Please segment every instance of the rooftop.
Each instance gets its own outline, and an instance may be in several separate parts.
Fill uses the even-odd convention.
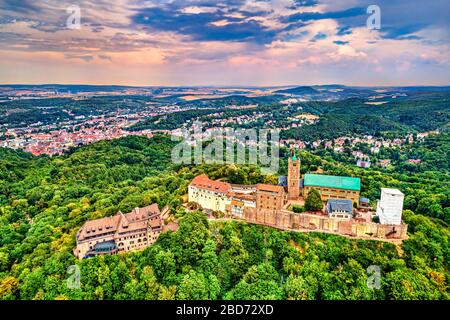
[[[401,191],[397,189],[385,188],[381,188],[381,192],[384,193],[395,195],[404,195]]]
[[[321,175],[317,174],[305,174],[304,181],[304,186],[312,186],[333,188],[360,191],[361,185],[360,178],[349,177],[339,176]]]
[[[328,199],[327,206],[328,212],[341,211],[352,213],[353,211],[353,204],[351,200],[344,200],[334,199],[330,199],[329,201]]]
[[[287,187],[288,183],[288,181],[287,176],[279,176],[278,179],[278,185],[285,187]]]
[[[257,190],[259,191],[263,191],[277,193],[282,193],[284,190],[285,189],[281,186],[272,185],[266,184],[258,184],[257,186]]]
[[[190,185],[194,186],[201,189],[208,190],[215,192],[222,193],[228,193],[231,189],[231,184],[222,182],[217,180],[218,181],[210,180],[206,174],[203,174],[198,176],[193,179]]]
[[[135,208],[132,212],[125,214],[119,211],[116,215],[109,217],[102,218],[85,222],[85,223],[79,231],[77,235],[77,241],[83,241],[87,238],[92,238],[106,236],[111,236],[118,232],[133,231],[133,230],[146,229],[148,224],[152,227],[157,227],[161,225],[160,216],[160,211],[157,204],[153,204],[143,208]]]
[[[253,194],[237,194],[233,195],[233,198],[236,199],[250,201],[255,201],[255,195]]]

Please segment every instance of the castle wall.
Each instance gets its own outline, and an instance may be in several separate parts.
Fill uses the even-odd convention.
[[[255,208],[245,208],[244,212],[243,219],[251,223],[261,224],[285,230],[293,230],[304,231],[308,230],[322,232],[332,233],[361,238],[399,239],[405,239],[407,236],[407,225],[384,225],[370,222],[358,222],[353,220],[337,219],[331,218],[327,216],[320,216],[312,214],[299,214],[286,210],[277,211],[264,209],[255,210]]]
[[[256,190],[256,207],[244,205],[243,212],[235,217],[253,223],[265,225],[285,230],[310,231],[314,231],[330,233],[362,238],[379,239],[405,239],[407,236],[407,225],[386,225],[370,222],[364,222],[353,220],[332,218],[328,216],[305,213],[299,214],[283,209],[289,195],[289,183],[287,195],[279,186],[264,185],[250,186],[247,188],[244,186],[233,186],[238,190]],[[214,192],[189,186],[189,201],[193,201],[199,203],[203,208],[232,213],[230,202],[227,196],[219,196]],[[359,200],[359,191],[318,187],[314,187],[321,193],[322,200],[335,199],[347,199],[352,200],[356,204]],[[294,186],[296,191],[297,172],[299,175],[299,162],[290,161],[290,181]],[[302,190],[306,195],[312,187],[306,187]]]

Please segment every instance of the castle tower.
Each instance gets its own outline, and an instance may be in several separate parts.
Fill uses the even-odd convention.
[[[300,190],[300,158],[299,160],[295,154],[291,157],[289,157],[288,166],[288,199],[292,200],[296,200],[299,198]]]

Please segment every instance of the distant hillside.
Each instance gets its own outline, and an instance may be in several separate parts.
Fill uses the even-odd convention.
[[[435,93],[416,96],[412,99],[404,100],[392,100],[382,105],[367,105],[364,99],[355,98],[334,102],[308,102],[303,104],[304,110],[320,116],[320,120],[314,125],[295,128],[282,132],[283,138],[293,138],[308,141],[313,141],[319,139],[330,139],[350,134],[363,134],[379,136],[385,133],[390,133],[396,135],[403,135],[409,132],[415,132],[428,131],[442,128],[450,122],[450,93]]]
[[[316,94],[317,92],[316,90],[309,86],[299,86],[301,87],[296,87],[294,88],[281,90],[275,91],[275,93],[284,94],[303,95],[312,94]]]
[[[205,106],[210,107],[222,107],[232,105],[260,104],[266,104],[277,103],[285,98],[280,95],[271,95],[259,96],[253,97],[245,95],[235,95],[237,94],[218,98],[203,98],[195,100],[178,103],[183,105],[194,104],[199,107]]]

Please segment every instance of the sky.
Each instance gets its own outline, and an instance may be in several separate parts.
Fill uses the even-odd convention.
[[[266,86],[340,84],[367,86],[414,85],[450,85],[450,0],[408,1],[402,0],[154,0],[0,0],[0,84],[98,84],[174,86]],[[371,15],[366,9],[371,5],[378,5],[381,15],[380,29],[369,29],[366,22]],[[67,10],[72,4],[80,8],[80,25],[78,29],[68,28],[67,21],[74,22]]]

